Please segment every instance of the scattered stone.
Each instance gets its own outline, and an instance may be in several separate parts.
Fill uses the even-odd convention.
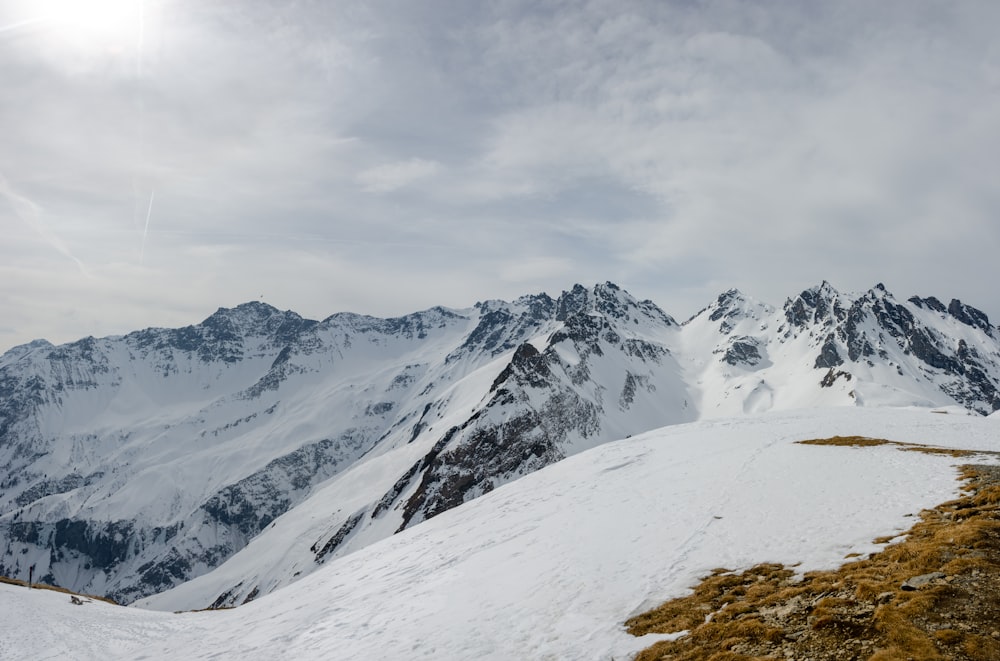
[[[894,597],[894,593],[887,591],[888,592],[883,592],[876,596],[876,604],[884,604],[890,602]]]
[[[933,572],[926,574],[912,577],[904,582],[901,586],[901,589],[908,591],[913,591],[936,580],[941,580],[945,578],[945,574],[941,572]]]

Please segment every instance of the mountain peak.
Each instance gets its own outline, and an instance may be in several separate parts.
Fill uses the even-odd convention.
[[[824,279],[821,284],[802,291],[796,298],[786,300],[784,307],[786,318],[791,325],[800,328],[812,323],[831,324],[835,318],[842,318],[845,312],[840,303],[841,293]]]
[[[807,291],[823,297],[829,299],[840,294],[840,292],[828,281],[824,279],[819,285],[808,289]]]
[[[5,362],[17,360],[37,350],[42,350],[53,349],[55,345],[44,339],[36,339],[27,343],[15,346],[0,355],[0,361]]]
[[[958,321],[968,326],[980,329],[991,337],[996,337],[996,328],[992,326],[987,314],[976,308],[965,304],[960,299],[952,299],[946,307],[940,300],[933,296],[922,298],[918,296],[913,296],[907,300],[917,307],[922,309],[926,308],[943,315],[949,315]]]
[[[637,303],[633,297],[616,285],[609,281],[602,284],[596,284],[590,290],[577,282],[569,291],[563,291],[557,301],[556,320],[563,321],[576,314],[596,311],[616,317],[622,315],[622,309]]]
[[[993,336],[994,330],[990,323],[988,316],[980,310],[971,306],[964,304],[958,299],[952,299],[947,309],[949,314],[960,322],[972,327],[981,329],[988,335]]]
[[[238,305],[234,308],[220,308],[209,317],[202,322],[201,326],[216,340],[236,341],[240,338],[257,337],[267,337],[281,343],[290,342],[303,331],[317,324],[315,320],[308,320],[291,311],[281,311],[269,304],[258,301],[250,301]]]
[[[250,301],[239,304],[233,308],[227,308],[221,307],[202,323],[207,323],[211,321],[227,320],[247,324],[257,324],[277,319],[284,320],[305,321],[299,314],[290,310],[282,311],[272,305],[259,301]]]
[[[933,296],[922,298],[918,296],[913,296],[907,300],[921,309],[926,308],[942,314],[947,313],[947,307],[939,300]]]
[[[239,304],[232,308],[219,307],[216,312],[209,316],[203,323],[213,320],[230,319],[265,319],[276,314],[281,314],[278,309],[268,304],[261,301],[250,301]]]
[[[665,325],[676,325],[675,321],[651,301],[645,300],[640,302],[624,289],[608,280],[602,284],[595,284],[591,290],[579,284],[575,284],[569,291],[563,291],[556,303],[556,320],[563,321],[576,314],[595,312],[612,319],[637,321],[643,318]]]
[[[758,319],[773,312],[773,308],[752,298],[736,288],[731,288],[718,296],[716,300],[684,322],[684,326],[706,313],[710,322],[722,321],[718,328],[722,333],[727,334],[733,330],[740,321],[747,319]]]
[[[595,302],[594,306],[597,311],[609,316],[621,318],[629,316],[629,309],[634,309],[638,302],[627,292],[609,281],[602,284],[594,285],[593,291]]]
[[[887,289],[883,283],[878,283],[866,292],[865,292],[864,297],[874,301],[879,300],[894,299],[892,293]]]
[[[747,302],[747,298],[737,288],[732,288],[719,295],[714,304],[708,307],[715,307],[710,316],[710,320],[716,321],[725,317],[732,317],[738,315]]]
[[[740,304],[749,300],[747,296],[740,290],[736,288],[731,288],[718,296],[714,303],[720,307],[724,307],[729,308]]]

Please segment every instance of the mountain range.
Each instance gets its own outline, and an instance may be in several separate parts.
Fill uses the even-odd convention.
[[[484,301],[462,311],[438,307],[389,320],[341,312],[318,322],[256,302],[219,310],[199,324],[178,329],[154,329],[54,346],[40,339],[0,355],[0,573],[25,579],[30,566],[43,581],[165,610],[239,605],[307,575],[334,558],[361,549],[575,453],[665,425],[788,409],[854,406],[960,407],[982,415],[1000,409],[1000,332],[982,312],[955,299],[946,305],[934,297],[898,300],[880,284],[861,294],[844,294],[825,282],[772,307],[731,289],[684,323],[610,283],[506,301]]]

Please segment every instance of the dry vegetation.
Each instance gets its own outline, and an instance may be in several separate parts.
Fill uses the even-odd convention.
[[[849,563],[834,571],[810,572],[801,577],[782,565],[762,564],[738,574],[718,568],[690,593],[626,622],[631,634],[690,632],[675,641],[661,642],[639,654],[637,661],[748,661],[758,659],[908,661],[1000,661],[1000,466],[965,465],[961,468],[964,496],[920,513],[920,521],[907,532],[904,540],[866,558]],[[802,442],[806,444],[863,447],[892,444],[908,451],[945,452],[954,456],[982,454],[855,437],[836,437]]]
[[[869,447],[885,445],[889,445],[905,451],[910,451],[951,456],[958,458],[971,456],[985,453],[976,451],[948,448],[944,448],[872,438],[856,436],[835,436],[830,438],[799,441],[798,444],[809,445],[851,447]]]
[[[120,605],[113,600],[105,597],[76,593],[67,589],[57,586],[39,583],[31,583],[30,589],[39,589],[57,592],[66,594],[89,600],[96,600],[115,605]],[[29,587],[27,581],[0,576],[0,583],[25,587]]]

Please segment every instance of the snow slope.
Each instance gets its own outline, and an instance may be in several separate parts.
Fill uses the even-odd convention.
[[[799,571],[836,566],[847,553],[876,551],[872,538],[909,527],[913,513],[952,497],[958,490],[954,459],[879,447],[860,449],[796,445],[794,440],[853,434],[953,447],[999,451],[997,418],[934,414],[924,409],[837,409],[775,413],[674,426],[604,445],[563,460],[353,554],[337,558],[297,582],[236,609],[175,615],[99,604],[69,605],[67,596],[0,585],[0,619],[5,622],[0,658],[47,659],[185,658],[336,659],[383,658],[432,659],[621,659],[653,641],[631,639],[621,627],[627,617],[670,597],[681,595],[709,570],[719,566],[741,569],[763,561],[799,563]],[[169,608],[170,591],[157,597],[159,607]],[[197,592],[201,578],[176,589]]]

